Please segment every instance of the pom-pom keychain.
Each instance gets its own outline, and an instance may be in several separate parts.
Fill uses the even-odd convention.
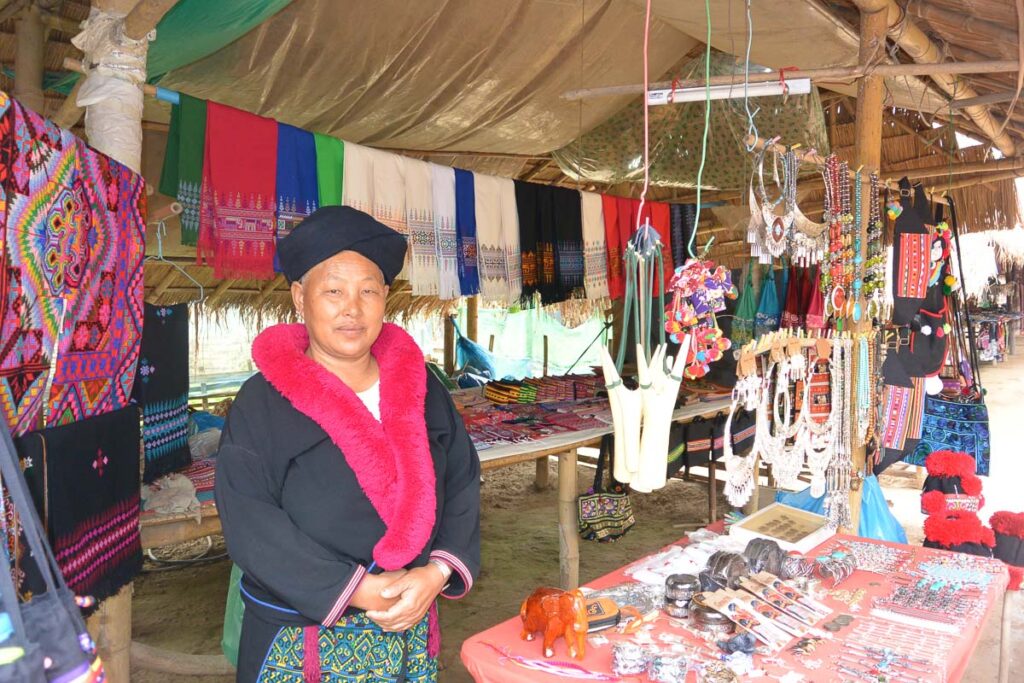
[[[903,210],[902,204],[900,203],[898,199],[890,199],[886,204],[886,211],[890,220],[896,220],[901,214]]]

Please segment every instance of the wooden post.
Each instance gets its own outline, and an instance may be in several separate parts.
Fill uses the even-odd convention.
[[[445,315],[443,320],[444,336],[444,347],[443,351],[444,357],[443,364],[446,375],[451,376],[455,373],[455,331],[453,323],[449,315]]]
[[[45,44],[44,25],[39,8],[33,3],[24,8],[15,23],[16,46],[15,59],[15,78],[13,94],[22,104],[40,114],[45,116],[44,107],[45,102],[42,87],[43,80]]]
[[[879,171],[881,167],[882,130],[885,89],[884,77],[870,74],[859,81],[856,108],[856,132],[855,165],[863,167],[862,184],[863,209],[861,223],[858,227],[861,239],[861,258],[866,260],[869,192],[869,176],[871,171]],[[888,8],[888,0],[857,0],[861,13],[859,60],[862,65],[875,63],[885,54]],[[855,534],[859,526],[862,489],[860,475],[864,473],[866,466],[866,447],[856,445],[851,455],[853,476],[850,496],[851,528],[845,531]],[[861,323],[856,326],[857,331],[870,331],[871,321],[865,314]],[[856,419],[850,419],[851,430],[856,423]]]
[[[536,460],[535,485],[535,489],[538,491],[546,491],[549,485],[549,459],[547,455]]]
[[[466,317],[466,336],[473,341],[478,341],[478,321],[479,295],[467,298]]]
[[[549,364],[549,339],[548,335],[543,335],[543,376],[548,376]]]
[[[492,334],[489,336],[488,351],[493,353],[494,349],[495,341],[495,336],[496,335]]]
[[[567,591],[579,587],[579,551],[576,509],[577,487],[577,450],[573,450],[558,455],[558,506],[560,550],[560,586]]]

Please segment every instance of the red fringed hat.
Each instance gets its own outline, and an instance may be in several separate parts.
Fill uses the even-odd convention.
[[[983,525],[976,513],[960,511],[929,515],[924,522],[925,546],[984,556],[991,556],[992,550],[996,543],[994,534],[992,529]]]
[[[1019,590],[1024,576],[1024,513],[1015,513],[1007,511],[999,511],[992,515],[990,522],[995,538],[995,544],[994,555],[1008,565],[1010,570],[1010,590]]]
[[[927,457],[925,462],[928,475],[923,487],[922,510],[925,514],[935,514],[945,511],[960,511],[977,512],[984,504],[981,479],[975,474],[976,462],[968,453],[948,451],[935,451]],[[939,501],[940,495],[945,500]]]

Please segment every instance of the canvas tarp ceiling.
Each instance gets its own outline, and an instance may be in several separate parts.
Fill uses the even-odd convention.
[[[239,40],[207,58],[166,75],[161,84],[200,97],[216,100],[311,130],[379,147],[540,154],[562,146],[624,106],[631,98],[603,98],[580,103],[561,99],[562,93],[582,85],[616,85],[635,81],[641,75],[643,9],[625,0],[509,0],[457,0],[413,2],[394,0],[343,4],[333,0],[296,0]],[[650,70],[658,78],[697,45],[698,41],[657,20],[651,29]]]

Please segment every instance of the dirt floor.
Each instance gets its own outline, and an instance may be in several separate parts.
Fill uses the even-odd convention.
[[[444,640],[441,658],[441,682],[464,683],[472,680],[459,661],[459,646],[465,638],[515,614],[523,597],[538,585],[558,583],[558,544],[556,502],[557,477],[553,460],[549,488],[541,493],[534,490],[534,465],[529,463],[488,473],[482,490],[482,574],[472,594],[459,602],[443,601],[441,617]],[[206,565],[171,571],[145,573],[135,583],[133,638],[140,642],[188,653],[211,654],[219,652],[225,594],[230,566],[225,560]],[[580,581],[587,582],[681,537],[688,528],[707,519],[707,488],[703,483],[676,481],[655,494],[632,496],[638,524],[616,544],[581,543]],[[1024,473],[1024,459],[1019,458],[1011,440],[1018,436],[1013,420],[1020,421],[1019,402],[1024,395],[1024,353],[1005,364],[984,368],[993,437],[993,476],[986,480],[987,514],[1000,509],[1022,509],[1020,493],[1012,494],[1012,482],[1020,482]],[[895,466],[880,482],[898,517],[905,526],[911,543],[920,543],[922,519],[918,507],[921,481],[915,469]],[[997,681],[1001,604],[986,625],[964,682],[987,683]],[[180,677],[133,669],[133,683],[228,683],[233,677]],[[1024,608],[1019,608],[1014,617],[1015,644],[1010,680],[1024,680]],[[584,489],[593,476],[593,470],[580,465],[579,483]],[[719,510],[727,509],[724,499],[720,497]]]

